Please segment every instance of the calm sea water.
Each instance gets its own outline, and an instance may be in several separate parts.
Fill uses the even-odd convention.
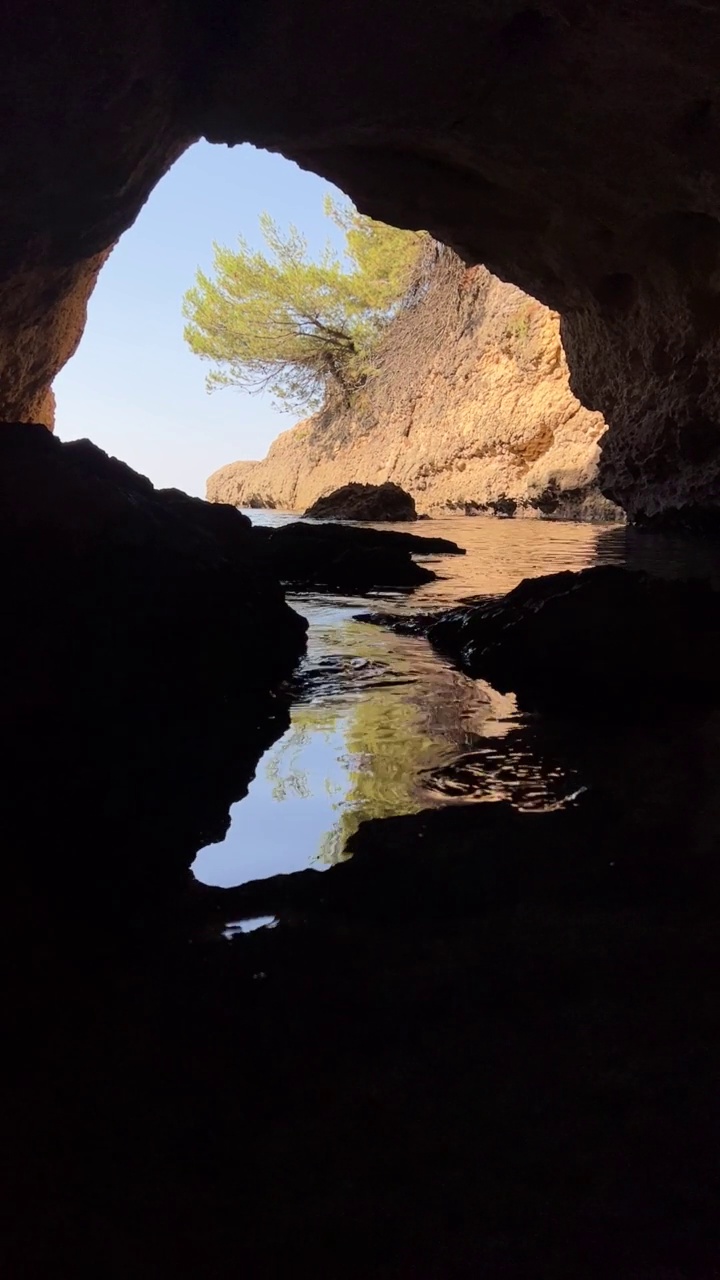
[[[545,809],[563,804],[578,791],[578,779],[537,763],[517,732],[521,723],[513,697],[502,697],[484,683],[467,679],[435,654],[424,639],[398,636],[354,620],[353,614],[377,607],[409,612],[446,608],[468,595],[504,593],[527,577],[609,563],[625,563],[662,572],[708,575],[711,566],[689,562],[685,543],[635,534],[623,527],[459,517],[418,525],[416,531],[450,538],[468,550],[466,556],[427,559],[440,577],[409,597],[381,595],[372,599],[301,595],[289,599],[309,621],[308,653],[304,661],[290,729],[262,758],[247,797],[233,807],[231,829],[223,842],[200,850],[193,868],[199,881],[224,886],[309,867],[326,868],[343,856],[344,844],[364,819],[412,813],[429,805],[509,800],[522,809]],[[258,523],[277,524],[297,517],[255,511],[247,513]]]

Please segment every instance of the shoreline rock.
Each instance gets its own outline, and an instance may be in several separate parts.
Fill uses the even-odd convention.
[[[273,528],[253,526],[252,535],[258,563],[290,590],[308,590],[360,594],[379,589],[409,591],[437,577],[433,570],[414,561],[413,555],[433,556],[465,554],[457,544],[446,539],[427,537],[396,531],[377,530],[343,524],[298,522]]]
[[[304,513],[305,518],[332,520],[346,520],[376,522],[410,522],[418,519],[414,498],[398,485],[388,481],[380,485],[349,483],[316,500]]]
[[[669,695],[677,701],[720,697],[720,668],[716,657],[720,640],[720,593],[702,581],[667,580],[642,572],[612,565],[524,580],[504,597],[453,610],[436,619],[425,619],[426,638],[470,676],[486,679],[501,692],[515,692],[522,708],[584,715],[588,712],[615,715],[619,699],[627,717],[650,704],[662,703]]]

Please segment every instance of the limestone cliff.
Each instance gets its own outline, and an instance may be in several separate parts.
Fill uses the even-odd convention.
[[[600,414],[584,408],[570,392],[557,315],[513,286],[500,282],[483,268],[466,269],[450,250],[437,250],[440,261],[425,288],[405,307],[391,328],[380,353],[377,372],[352,410],[320,413],[280,435],[262,462],[237,462],[220,469],[208,479],[207,495],[210,500],[302,511],[322,495],[348,482],[381,483],[391,479],[412,494],[421,513],[492,511],[613,519],[618,511],[596,489],[598,441],[606,427]]]

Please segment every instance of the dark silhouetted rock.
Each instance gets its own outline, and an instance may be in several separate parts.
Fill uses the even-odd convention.
[[[308,518],[332,520],[350,520],[374,522],[397,522],[414,521],[418,518],[413,497],[395,483],[387,482],[380,485],[353,483],[342,486],[313,503],[304,514]]]
[[[520,816],[505,805],[457,807],[364,824],[353,840],[354,859],[322,873],[311,871],[229,891],[196,888],[191,909],[112,931],[105,926],[103,900],[86,904],[95,933],[71,932],[53,900],[34,901],[5,973],[3,1009],[9,1086],[2,1147],[14,1170],[3,1243],[8,1275],[48,1280],[59,1243],[68,1241],[101,1266],[112,1233],[111,1275],[194,1279],[222,1280],[231,1256],[248,1276],[292,1275],[298,1256],[318,1277],[440,1277],[521,1280],[537,1275],[603,1280],[708,1280],[720,1251],[717,1196],[718,965],[717,856],[706,858],[707,882],[689,884],[687,848],[672,840],[675,875],[658,878],[654,848],[600,811]],[[278,926],[221,939],[223,924],[249,914],[278,914]]]
[[[503,598],[451,611],[427,626],[428,639],[439,649],[454,659],[467,674],[485,679],[502,692],[515,692],[524,708],[556,708],[585,715],[590,707],[615,715],[631,716],[635,707],[646,702],[720,696],[720,595],[702,582],[669,581],[613,565],[525,580]]]
[[[225,833],[230,803],[244,795],[261,754],[287,726],[289,701],[280,689],[304,651],[306,623],[287,605],[276,577],[257,563],[250,522],[233,508],[213,506],[174,490],[156,491],[148,480],[86,441],[62,444],[43,427],[24,424],[0,428],[0,566],[3,588],[3,652],[0,724],[7,749],[1,788],[5,835],[17,851],[12,873],[24,873],[23,847],[31,840],[36,853],[26,863],[35,876],[59,876],[68,884],[103,882],[106,911],[139,890],[139,900],[167,892],[184,878],[198,848]]]
[[[255,526],[252,531],[258,565],[265,567],[287,587],[297,590],[333,591],[360,594],[373,590],[409,590],[435,579],[435,572],[413,560],[413,555],[465,554],[456,544],[446,539],[425,537],[393,531],[380,531],[337,524],[313,524],[298,522],[274,528]],[[221,510],[222,506],[214,505],[212,509]]]

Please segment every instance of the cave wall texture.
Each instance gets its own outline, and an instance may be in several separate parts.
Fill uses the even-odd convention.
[[[3,48],[0,226],[0,420],[51,422],[49,387],[81,336],[88,296],[108,250],[135,218],[155,183],[187,146],[200,137],[228,145],[248,141],[284,154],[342,186],[365,212],[400,225],[423,228],[559,311],[574,392],[609,423],[601,467],[602,488],[636,519],[712,524],[720,510],[720,101],[715,74],[720,63],[720,6],[701,0],[545,0],[532,6],[512,0],[367,0],[358,7],[322,0],[139,0],[136,5],[85,0],[8,0],[0,20]]]

